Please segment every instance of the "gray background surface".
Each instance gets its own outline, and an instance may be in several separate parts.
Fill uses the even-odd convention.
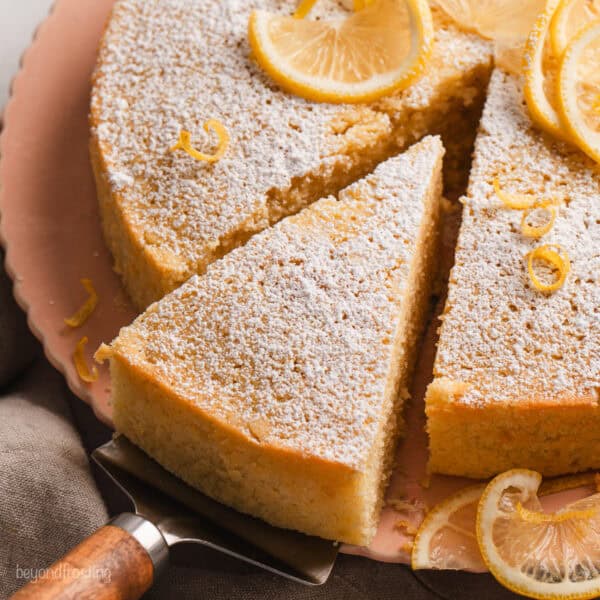
[[[0,21],[0,113],[7,100],[10,82],[18,68],[20,57],[29,44],[36,27],[43,20],[50,10],[53,0],[0,0],[1,16]]]

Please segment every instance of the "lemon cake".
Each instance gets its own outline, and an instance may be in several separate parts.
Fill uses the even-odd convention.
[[[416,352],[415,347],[426,316],[439,232],[443,147],[439,137],[427,137],[408,151],[381,164],[374,173],[341,191],[338,198],[329,196],[259,234],[153,305],[100,353],[110,359],[115,427],[169,470],[217,500],[276,525],[355,544],[367,544],[375,533],[395,440],[402,425],[401,410]]]
[[[128,293],[139,309],[158,299],[261,230],[317,200],[339,190],[373,170],[378,163],[404,149],[428,133],[441,133],[451,150],[448,163],[448,181],[453,187],[459,185],[474,136],[491,67],[491,45],[477,35],[461,32],[439,14],[435,14],[435,48],[423,78],[403,92],[365,105],[339,105],[311,102],[281,91],[250,57],[247,33],[249,15],[254,7],[290,15],[296,6],[295,0],[117,0],[102,42],[93,82],[91,109],[91,151],[105,236]],[[170,152],[183,128],[191,133],[194,147],[211,150],[217,139],[202,127],[210,119],[218,120],[227,130],[230,140],[224,157],[216,163],[200,162],[182,152]],[[348,14],[345,8],[332,0],[322,0],[315,9],[324,18]]]
[[[468,193],[464,201],[463,219],[435,363],[435,377],[426,394],[431,471],[484,478],[513,467],[529,467],[549,476],[600,467],[600,179],[596,165],[575,149],[540,133],[533,127],[523,101],[522,81],[498,70],[493,74],[478,135]],[[495,179],[509,192],[558,199],[557,217],[551,230],[541,240],[524,237],[521,228],[522,212],[505,207],[494,188]],[[547,244],[559,244],[570,259],[570,271],[563,286],[550,294],[539,291],[531,281],[525,257],[536,247]]]

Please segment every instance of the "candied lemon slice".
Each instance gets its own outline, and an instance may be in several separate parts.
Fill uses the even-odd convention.
[[[524,57],[524,72],[525,78],[524,95],[532,119],[536,125],[555,136],[564,139],[568,137],[563,130],[561,121],[557,112],[556,79],[558,60],[553,54],[548,34],[550,23],[558,2],[557,0],[549,0],[545,9],[537,19],[527,41]]]
[[[413,545],[411,563],[412,569],[467,569],[479,572],[487,570],[479,551],[475,531],[475,525],[478,502],[485,487],[484,485],[475,485],[461,490],[435,506],[427,515],[417,532]]]
[[[483,558],[489,569],[499,582],[514,592],[533,598],[546,599],[568,598],[572,600],[594,598],[600,594],[600,499],[599,493],[573,503],[554,513],[544,513],[537,495],[542,476],[534,471],[515,469],[497,476],[489,483],[482,495],[477,512],[477,538]]]
[[[558,76],[558,109],[565,128],[575,143],[594,160],[600,162],[600,19],[587,26],[568,44],[561,61]]]
[[[275,14],[260,10],[252,11],[249,22],[249,41],[258,64],[287,91],[315,101],[342,102],[357,102],[370,101],[408,86],[422,75],[433,46],[434,35],[430,9],[426,0],[378,0],[347,17],[330,20],[311,20]]]
[[[592,21],[600,18],[600,0],[562,0],[555,13],[551,23],[550,32],[550,37],[554,54],[558,57],[561,57],[567,46],[568,42],[588,24]]]

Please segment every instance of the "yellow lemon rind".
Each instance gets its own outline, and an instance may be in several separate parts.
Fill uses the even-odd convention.
[[[551,293],[556,291],[564,285],[567,276],[570,271],[570,260],[563,248],[555,244],[548,244],[538,247],[527,254],[527,263],[529,276],[532,283],[537,290],[544,293]],[[555,281],[550,284],[545,284],[538,279],[533,266],[533,262],[535,259],[544,261],[557,269],[558,275]]]
[[[65,324],[72,328],[77,328],[83,325],[88,319],[96,308],[98,301],[98,296],[91,280],[86,278],[79,280],[88,294],[88,297],[78,310],[71,316],[64,319]]]
[[[87,383],[92,383],[98,380],[98,371],[94,365],[90,371],[84,353],[85,347],[88,342],[88,337],[84,336],[79,340],[73,353],[72,358],[76,371],[81,380]]]
[[[552,106],[545,93],[543,87],[544,76],[542,66],[544,47],[551,19],[559,0],[549,0],[544,11],[538,18],[528,38],[524,55],[524,66],[525,84],[523,89],[525,100],[534,123],[547,132],[563,140],[568,139],[563,130],[561,122],[557,112]]]
[[[209,119],[204,123],[203,127],[207,133],[212,129],[217,135],[219,139],[216,151],[212,154],[203,153],[195,149],[191,143],[191,135],[189,131],[181,129],[177,143],[170,148],[170,152],[174,152],[178,150],[183,150],[194,159],[210,163],[215,163],[222,159],[227,149],[230,139],[226,128],[221,122],[215,119]]]
[[[576,78],[577,58],[589,42],[600,37],[600,20],[592,22],[578,33],[569,43],[560,61],[557,82],[558,111],[564,127],[568,132],[573,142],[596,162],[600,162],[600,132],[592,131],[578,116],[577,101]]]
[[[551,230],[556,220],[557,213],[555,207],[552,206],[542,207],[551,214],[547,222],[540,226],[533,226],[528,224],[527,220],[533,210],[540,208],[534,206],[523,211],[521,222],[521,231],[524,236],[535,239],[541,238]]]
[[[580,0],[561,0],[555,11],[550,23],[550,40],[553,53],[558,57],[562,55],[568,43],[568,37],[566,31],[566,27],[573,5]]]

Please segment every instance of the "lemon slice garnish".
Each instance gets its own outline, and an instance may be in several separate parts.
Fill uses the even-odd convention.
[[[249,41],[256,60],[263,70],[287,91],[315,101],[342,102],[358,102],[371,101],[390,93],[407,87],[422,75],[432,50],[434,37],[430,9],[426,0],[378,0],[347,17],[334,20],[310,20],[275,14],[260,10],[252,11],[249,22]]]
[[[462,28],[469,31],[474,31],[487,38],[497,40],[512,40],[525,39],[528,35],[535,20],[545,7],[545,0],[435,0],[435,4],[445,12]]]
[[[488,570],[481,555],[476,532],[476,522],[478,506],[486,486],[482,484],[462,489],[436,505],[426,516],[419,528],[413,543],[411,564],[413,569],[457,569],[477,571]],[[597,473],[585,473],[554,478],[543,481],[538,490],[538,496],[546,496],[581,487],[597,487]],[[537,519],[538,515],[521,504],[521,513],[527,519]],[[557,520],[564,520],[570,511],[561,512]],[[543,519],[549,520],[545,514]]]
[[[600,19],[585,27],[568,45],[561,60],[558,75],[558,108],[563,124],[575,143],[594,160],[600,162],[600,71],[599,67],[600,45]]]
[[[476,515],[478,503],[485,486],[481,485],[475,485],[461,490],[435,506],[427,515],[418,530],[413,543],[411,565],[413,569],[468,569],[476,571],[485,571],[486,567],[478,548],[475,532]]]
[[[535,288],[542,292],[548,293],[553,292],[559,289],[564,285],[567,276],[570,271],[570,261],[568,255],[559,245],[553,244],[548,244],[536,248],[527,255],[527,265],[530,278]],[[539,279],[536,273],[535,264],[535,260],[544,263],[550,268],[557,271],[553,283],[547,283]]]
[[[553,52],[557,57],[561,57],[567,46],[568,42],[588,24],[592,21],[600,18],[600,0],[562,0],[555,13],[551,21],[550,36]]]
[[[435,3],[445,12],[462,28],[468,31],[474,31],[483,36],[494,41],[495,64],[504,70],[516,74],[521,72],[524,47],[527,37],[538,15],[544,10],[546,0],[436,0]]]
[[[84,288],[88,292],[88,297],[79,309],[70,317],[64,319],[64,321],[69,327],[76,328],[84,324],[95,309],[98,301],[98,297],[92,282],[90,279],[85,278],[80,280]]]
[[[555,136],[563,139],[566,137],[557,111],[556,84],[555,86],[557,60],[552,51],[548,33],[551,20],[557,5],[557,0],[549,0],[543,13],[538,17],[527,41],[524,57],[524,72],[525,78],[524,95],[532,119],[536,125]]]
[[[477,514],[477,538],[484,561],[497,580],[512,591],[529,597],[543,599],[588,599],[600,595],[600,572],[597,567],[600,562],[600,493],[578,501],[554,513],[544,513],[537,495],[541,480],[539,473],[522,469],[514,469],[498,476],[488,484],[479,503]]]
[[[84,336],[78,342],[72,356],[75,367],[79,377],[86,383],[92,383],[98,380],[98,371],[94,365],[90,371],[84,353],[88,341],[88,337]]]
[[[302,0],[298,6],[293,16],[298,19],[302,19],[306,17],[310,12],[318,0]]]
[[[197,160],[213,163],[219,161],[224,155],[229,143],[229,135],[224,125],[219,120],[211,119],[204,123],[203,127],[207,133],[212,129],[217,135],[219,140],[217,149],[214,154],[207,154],[199,151],[194,148],[191,143],[191,135],[189,131],[183,130],[180,131],[179,138],[176,144],[170,148],[171,153],[181,149]]]

